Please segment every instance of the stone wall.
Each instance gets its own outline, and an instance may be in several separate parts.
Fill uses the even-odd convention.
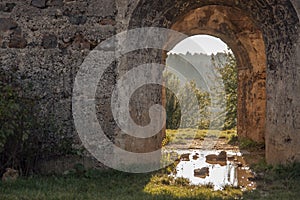
[[[21,82],[30,83],[31,87],[27,92],[26,96],[33,98],[36,103],[39,117],[43,125],[42,130],[49,140],[47,141],[55,150],[55,145],[66,139],[73,141],[77,149],[81,143],[75,130],[72,114],[72,95],[73,83],[78,69],[89,52],[101,42],[112,36],[116,33],[116,5],[113,1],[93,0],[89,1],[55,0],[21,0],[17,1],[5,0],[0,2],[0,65],[2,70],[13,71]],[[109,90],[109,87],[104,89],[102,84],[101,92],[97,94],[97,98],[102,98],[101,104],[99,101],[100,110],[104,112],[106,116],[99,114],[99,118],[104,127],[112,139],[114,126],[104,108],[103,102],[107,102],[107,96],[105,91]],[[108,82],[106,85],[113,85],[115,77],[114,67],[106,72],[106,76],[102,80]],[[65,148],[73,148],[68,146]]]
[[[300,135],[300,40],[299,23],[300,3],[296,0],[252,0],[248,1],[242,0],[167,0],[163,1],[153,0],[54,0],[1,0],[0,5],[0,64],[2,69],[12,71],[17,74],[21,81],[32,83],[32,88],[27,96],[34,96],[37,102],[41,118],[52,116],[53,121],[49,120],[49,128],[53,122],[64,137],[74,138],[74,142],[80,144],[74,126],[72,114],[72,90],[74,79],[79,67],[89,52],[101,42],[119,32],[136,27],[155,26],[180,30],[178,24],[185,20],[191,13],[208,6],[226,7],[225,13],[232,8],[238,16],[230,16],[230,13],[217,15],[218,27],[203,21],[194,22],[198,25],[198,31],[186,33],[190,35],[202,33],[215,35],[221,38],[235,49],[235,55],[240,61],[240,70],[239,131],[241,135],[259,141],[266,140],[267,161],[271,163],[284,163],[288,161],[300,161]],[[159,147],[162,135],[144,141],[125,136],[116,127],[110,109],[110,95],[117,78],[122,76],[139,57],[138,63],[161,60],[158,52],[149,52],[150,57],[143,53],[129,55],[111,66],[106,72],[99,85],[97,96],[98,101],[97,108],[99,112],[98,119],[107,135],[122,148],[138,152],[150,151]],[[161,102],[163,96],[160,88],[149,88],[143,94],[157,94],[150,102]],[[147,123],[148,112],[144,112],[142,117],[132,114],[141,125]],[[132,107],[138,110],[146,107],[133,100]],[[213,29],[204,31],[199,31],[202,22]],[[225,31],[220,29],[220,20],[226,18]],[[241,18],[245,20],[245,27],[238,27],[243,24],[233,21]],[[231,30],[235,30],[232,36],[237,36],[238,43],[229,36]],[[241,68],[246,65],[250,66],[250,70]],[[149,103],[146,97],[144,105]],[[211,7],[210,11],[217,11]]]

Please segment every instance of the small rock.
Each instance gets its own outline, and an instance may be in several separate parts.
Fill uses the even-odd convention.
[[[194,176],[196,177],[203,178],[207,178],[205,177],[209,176],[209,168],[205,167],[204,167],[200,169],[195,169],[194,172]]]
[[[8,44],[8,47],[11,48],[19,48],[21,49],[26,47],[27,45],[27,41],[23,36],[18,34],[13,34],[15,35],[12,35]]]
[[[74,16],[70,16],[69,20],[71,24],[78,25],[82,25],[86,23],[87,19],[87,17],[83,15],[78,15]]]
[[[45,49],[56,48],[58,43],[57,41],[57,37],[54,35],[45,35],[42,40],[42,45]]]
[[[106,18],[107,19],[102,19],[99,23],[102,25],[112,25],[112,26],[116,25],[116,21],[112,19]]]
[[[225,151],[221,151],[223,152],[219,152],[221,153],[218,155],[213,154],[209,155],[206,156],[206,162],[210,164],[218,164],[222,166],[225,166],[227,163],[227,153]]]
[[[71,37],[63,37],[63,42],[66,43],[70,43],[72,39]]]
[[[32,0],[31,3],[31,5],[35,6],[33,7],[42,8],[46,8],[46,0]]]
[[[91,49],[91,43],[86,39],[85,39],[83,35],[79,34],[77,34],[74,39],[73,46],[76,49],[82,49],[80,50],[87,49]]]
[[[181,160],[184,161],[190,161],[189,156],[191,154],[188,153],[186,154],[182,154],[181,156]]]
[[[206,158],[206,162],[209,162],[207,163],[211,162],[215,162],[217,159],[217,155],[213,154],[209,154],[211,155],[207,155]]]
[[[227,153],[225,151],[221,151],[217,157],[217,161],[227,161]]]
[[[0,18],[0,31],[4,31],[3,32],[16,28],[18,25],[13,19],[9,18]]]
[[[19,176],[19,172],[16,170],[9,168],[7,168],[5,173],[3,174],[2,179],[3,182],[12,181],[18,180],[17,179]]]
[[[231,155],[227,157],[228,159],[228,161],[234,161],[235,157],[234,155]]]
[[[72,15],[72,11],[68,8],[67,8],[63,10],[62,14],[65,16],[71,17],[70,16]]]
[[[234,163],[238,166],[236,167],[243,167],[243,164],[240,162],[238,162]]]
[[[76,0],[64,0],[64,3],[71,3],[76,2]]]
[[[52,6],[63,6],[64,3],[63,0],[49,0],[47,3],[47,5]]]
[[[5,12],[12,12],[13,8],[17,5],[14,3],[8,3],[4,4],[0,4],[0,11]]]
[[[196,160],[200,157],[197,155],[193,155],[193,159]]]

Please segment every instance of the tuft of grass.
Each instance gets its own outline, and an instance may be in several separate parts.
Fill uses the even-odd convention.
[[[242,149],[251,150],[249,151],[261,150],[265,149],[265,144],[263,143],[258,143],[250,139],[246,138],[239,138],[238,143],[239,143],[239,147]]]
[[[204,186],[200,186],[190,185],[189,179],[181,178],[177,178],[175,179],[172,177],[164,175],[156,175],[152,177],[150,182],[145,186],[144,191],[147,193],[152,195],[154,200],[160,197],[164,197],[166,199],[181,199],[185,200],[198,199],[237,199],[241,197],[243,193],[239,189],[229,188],[229,187],[222,191],[213,191],[212,186],[210,185]]]

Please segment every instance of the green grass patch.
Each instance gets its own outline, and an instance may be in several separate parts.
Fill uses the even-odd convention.
[[[183,178],[175,179],[162,172],[162,171],[144,174],[132,174],[111,170],[101,171],[95,170],[91,170],[84,174],[76,173],[67,175],[55,176],[40,176],[25,178],[23,177],[14,182],[0,182],[0,199],[7,200],[67,200],[71,199],[86,200],[167,200],[176,199],[174,200],[212,199],[258,199],[262,200],[267,199],[290,199],[295,200],[299,199],[300,193],[300,164],[291,164],[287,166],[277,166],[273,167],[268,165],[264,162],[260,162],[252,167],[256,170],[257,176],[256,181],[258,186],[255,191],[243,192],[238,189],[227,187],[222,191],[213,191],[211,185],[203,186],[198,186],[190,185],[188,180]]]
[[[175,179],[167,175],[160,172],[144,174],[131,174],[110,170],[106,171],[93,171],[93,175],[88,178],[85,176],[70,175],[66,176],[51,176],[24,178],[21,178],[14,182],[0,182],[0,199],[11,200],[19,199],[26,200],[72,200],[70,199],[87,200],[157,200],[186,199],[186,200],[195,199],[231,199],[239,197],[242,193],[238,190],[234,189],[229,189],[215,192],[209,187],[190,186],[188,179]]]
[[[251,150],[249,151],[263,150],[265,148],[265,144],[263,143],[259,143],[247,138],[239,138],[238,141],[239,147],[242,149]]]
[[[166,132],[166,136],[164,140],[163,141],[163,146],[164,146],[170,143],[175,144],[184,144],[188,143],[189,140],[203,140],[207,137],[213,137],[225,139],[229,142],[232,138],[237,137],[237,133],[236,130],[216,131],[218,130],[208,130],[188,129],[181,129],[173,130],[167,129]]]
[[[165,199],[184,199],[188,200],[197,199],[237,199],[242,196],[242,192],[238,189],[230,188],[229,187],[222,191],[213,191],[210,185],[206,186],[195,186],[189,184],[188,180],[181,178],[176,179],[163,175],[158,174],[152,177],[149,183],[145,186],[144,191],[149,194],[153,195],[153,199],[157,199],[157,197],[165,197]]]
[[[286,166],[279,165],[277,166],[271,166],[262,161],[251,167],[256,170],[257,176],[257,190],[250,192],[244,193],[245,199],[256,199],[277,200],[286,200],[284,199],[298,200],[300,196],[300,163],[289,164]]]

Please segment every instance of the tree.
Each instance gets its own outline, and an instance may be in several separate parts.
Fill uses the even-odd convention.
[[[219,94],[221,95],[225,95],[226,104],[225,115],[225,122],[223,126],[223,130],[231,129],[235,128],[237,124],[237,102],[238,98],[237,91],[238,84],[237,75],[237,65],[236,60],[233,54],[229,52],[225,54],[225,60],[219,59],[221,58],[217,56],[219,55],[213,56],[212,54],[212,62],[214,66],[220,74],[222,78],[225,90],[225,94]]]
[[[180,125],[181,114],[181,110],[178,99],[177,98],[175,92],[177,93],[179,91],[180,85],[179,79],[173,74],[170,72],[165,72],[164,74],[165,84],[167,88],[166,87],[166,128],[169,129],[178,129]],[[167,87],[172,88],[172,92],[171,89]]]
[[[172,91],[166,88],[166,117],[167,115],[166,124],[166,128],[169,129],[188,128],[193,128],[206,129],[209,127],[210,121],[209,119],[210,115],[208,106],[210,105],[210,100],[208,92],[204,92],[197,88],[195,81],[190,81],[183,85],[181,85],[179,79],[175,75],[170,72],[165,72],[164,76],[167,88],[172,88]],[[185,104],[180,106],[180,100]],[[187,112],[181,112],[185,110]],[[195,97],[197,98],[192,98],[192,96]]]

